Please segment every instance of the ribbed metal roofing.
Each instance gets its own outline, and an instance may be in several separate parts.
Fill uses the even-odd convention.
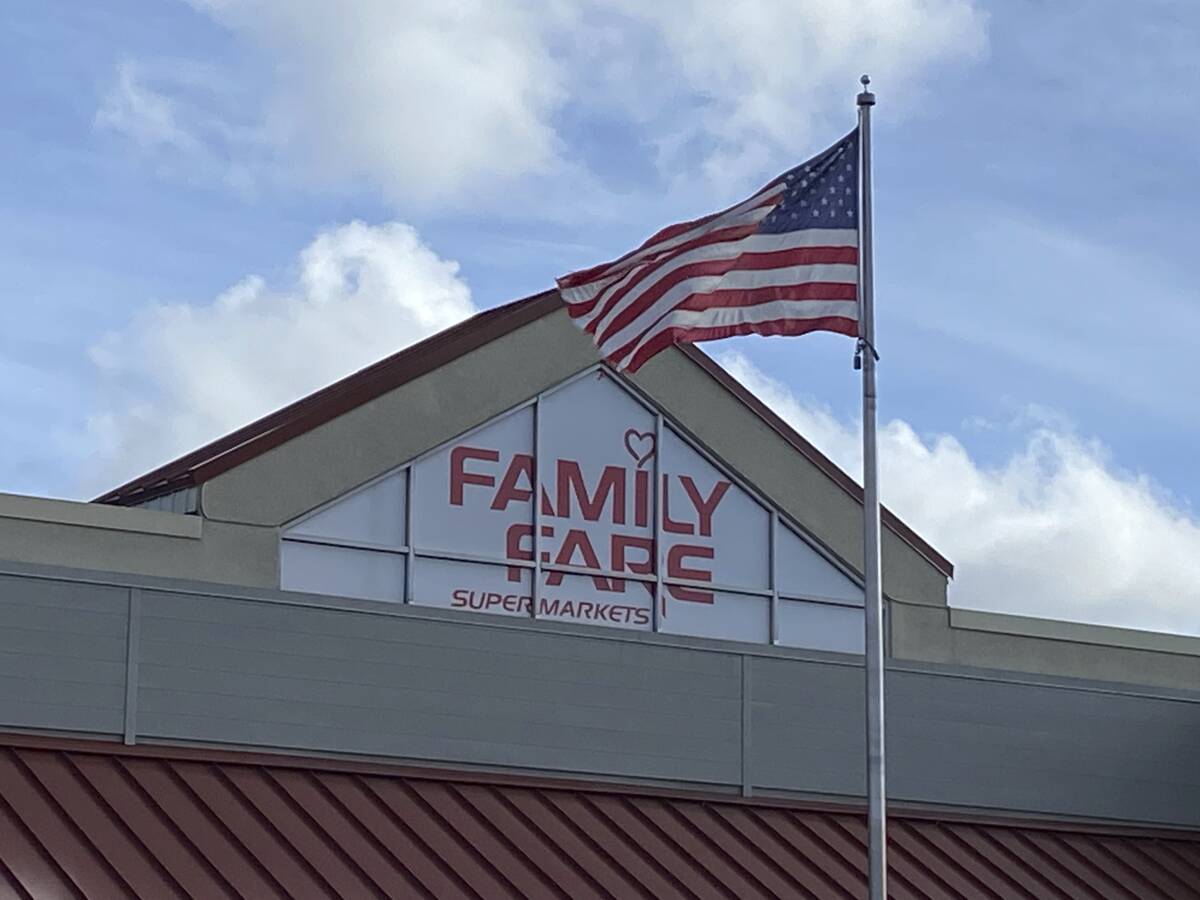
[[[55,742],[42,746],[28,739],[0,749],[0,897],[35,898],[444,898],[855,898],[865,896],[865,826],[852,812],[682,796],[474,775],[432,774],[312,761]],[[965,898],[1184,898],[1200,896],[1200,835],[1101,832],[1093,829],[912,818],[894,818],[891,830],[891,896],[904,900]]]

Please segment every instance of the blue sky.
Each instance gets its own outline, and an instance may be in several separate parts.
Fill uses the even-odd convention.
[[[1200,144],[1200,8],[1191,2],[877,1],[870,22],[834,0],[765,0],[738,5],[682,0],[650,13],[625,0],[407,5],[361,0],[340,5],[212,0],[92,4],[18,1],[0,32],[0,162],[7,177],[0,198],[0,421],[0,490],[82,497],[477,309],[547,288],[555,276],[625,251],[661,225],[722,207],[841,135],[852,125],[857,73],[871,70],[879,98],[876,133],[877,271],[883,415],[914,435],[899,440],[892,503],[953,558],[981,573],[959,596],[967,603],[1026,611],[1065,591],[1075,603],[1046,613],[1200,632],[1200,583],[1197,517],[1200,394],[1195,369],[1200,293],[1189,274],[1200,188],[1193,166]],[[826,449],[850,467],[858,394],[846,339],[820,335],[802,340],[742,339],[711,348],[826,439]],[[1015,523],[1041,522],[1064,549],[1060,561],[1029,562],[1029,603],[994,598],[984,586],[1031,552],[997,521],[987,541],[964,541],[953,517],[925,502],[948,486],[979,489]],[[1119,587],[1068,588],[1098,555],[1127,561],[1104,576]],[[1078,496],[1063,486],[1086,473],[1100,477],[1084,526]],[[1145,614],[1120,611],[1132,600],[1148,603]],[[1143,555],[1173,574],[1147,573]]]

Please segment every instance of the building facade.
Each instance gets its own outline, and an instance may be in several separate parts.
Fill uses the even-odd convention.
[[[602,366],[550,292],[484,313],[88,503],[0,495],[0,888],[13,896],[858,897],[865,891],[861,498],[859,486],[697,349],[673,348],[628,379]],[[895,516],[884,514],[892,893],[898,897],[1200,897],[1200,640],[955,609],[946,602],[953,565]]]

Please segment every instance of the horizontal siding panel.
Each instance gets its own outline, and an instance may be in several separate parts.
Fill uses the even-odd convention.
[[[183,668],[144,664],[140,669],[140,690],[148,695],[180,693],[233,700],[244,698],[269,702],[356,708],[373,714],[381,710],[403,710],[409,714],[448,714],[464,716],[482,722],[501,714],[533,722],[541,721],[581,728],[598,728],[665,736],[676,735],[701,741],[717,740],[733,726],[740,726],[740,704],[726,703],[723,710],[712,703],[705,709],[664,708],[661,694],[637,691],[634,703],[623,704],[615,692],[575,691],[575,698],[569,701],[565,697],[578,683],[552,680],[532,683],[526,678],[512,679],[509,684],[494,678],[485,685],[472,681],[442,690],[414,688],[400,681],[388,685],[358,681],[334,681],[287,673],[278,675],[254,674],[228,670]],[[657,700],[657,708],[650,708],[650,700]]]
[[[557,732],[549,731],[547,740],[555,742],[544,746],[537,742],[541,734],[517,727],[486,733],[477,728],[444,729],[432,728],[425,732],[398,736],[383,730],[352,730],[336,725],[266,721],[158,712],[146,715],[145,730],[148,737],[193,741],[196,733],[203,733],[207,742],[292,750],[387,757],[408,761],[495,766],[580,775],[683,781],[709,785],[730,785],[738,777],[734,765],[661,752],[632,750],[626,741],[616,741],[619,751],[610,751],[597,742],[583,742],[564,748]]]
[[[80,582],[0,576],[0,726],[119,734],[123,720],[128,621],[128,589]]]
[[[198,647],[218,646],[260,654],[275,653],[324,659],[353,659],[444,668],[446,655],[457,651],[481,673],[524,671],[539,674],[568,662],[581,681],[636,685],[646,683],[640,676],[648,672],[670,677],[683,689],[710,697],[740,697],[739,660],[735,654],[698,653],[694,650],[579,636],[518,630],[502,623],[440,622],[413,617],[384,615],[286,605],[146,593],[144,597],[143,636],[149,647],[157,640]],[[204,616],[180,617],[172,614],[176,606],[206,607]]]
[[[361,684],[429,686],[433,688],[487,690],[493,679],[520,680],[527,691],[547,691],[547,680],[591,687],[599,707],[608,704],[604,699],[613,691],[619,692],[619,706],[642,702],[652,709],[662,708],[659,696],[668,684],[674,701],[689,710],[734,709],[740,702],[739,691],[729,692],[740,684],[739,672],[713,672],[703,684],[690,675],[683,678],[671,670],[614,661],[607,665],[571,665],[570,644],[565,644],[562,655],[529,662],[519,654],[452,649],[435,652],[419,646],[411,648],[389,641],[387,655],[371,653],[373,645],[313,637],[300,647],[279,648],[268,636],[256,647],[240,642],[199,642],[184,629],[174,638],[165,630],[156,627],[143,637],[141,659],[149,666],[183,667],[206,671],[231,671],[268,676],[283,671],[303,671],[306,677]],[[547,636],[541,640],[571,641],[577,638]],[[720,691],[703,691],[705,683],[720,685]],[[355,660],[353,669],[346,666],[347,659]]]
[[[430,621],[413,616],[390,616],[149,592],[144,597],[138,697],[139,733],[162,738],[205,740],[487,764],[725,783],[735,783],[741,770],[741,664],[737,656],[500,627]]]

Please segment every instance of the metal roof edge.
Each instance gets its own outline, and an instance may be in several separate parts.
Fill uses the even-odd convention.
[[[715,360],[694,344],[682,344],[677,347],[690,359],[734,394],[749,407],[798,452],[812,463],[861,505],[863,501],[863,489],[861,485],[784,420]],[[954,578],[954,567],[951,562],[885,506],[881,508],[882,522],[948,578]]]
[[[313,771],[532,788],[553,791],[581,791],[618,796],[636,796],[735,804],[741,806],[849,814],[866,814],[865,798],[797,795],[780,792],[757,790],[751,795],[608,777],[592,779],[586,775],[548,774],[544,772],[391,760],[326,753],[307,755],[284,749],[251,748],[168,740],[127,744],[118,737],[92,735],[81,737],[52,733],[0,729],[0,747],[9,747],[135,758],[300,769]],[[888,802],[891,816],[902,819],[964,823],[1005,828],[1037,828],[1052,831],[1121,836],[1155,837],[1168,840],[1197,840],[1200,831],[1180,826],[1052,816],[915,803],[892,800]]]
[[[183,487],[196,485],[391,390],[432,371],[450,361],[557,309],[560,304],[557,290],[550,290],[484,311],[347,376],[292,403],[92,499],[94,503],[128,505],[142,502]]]

